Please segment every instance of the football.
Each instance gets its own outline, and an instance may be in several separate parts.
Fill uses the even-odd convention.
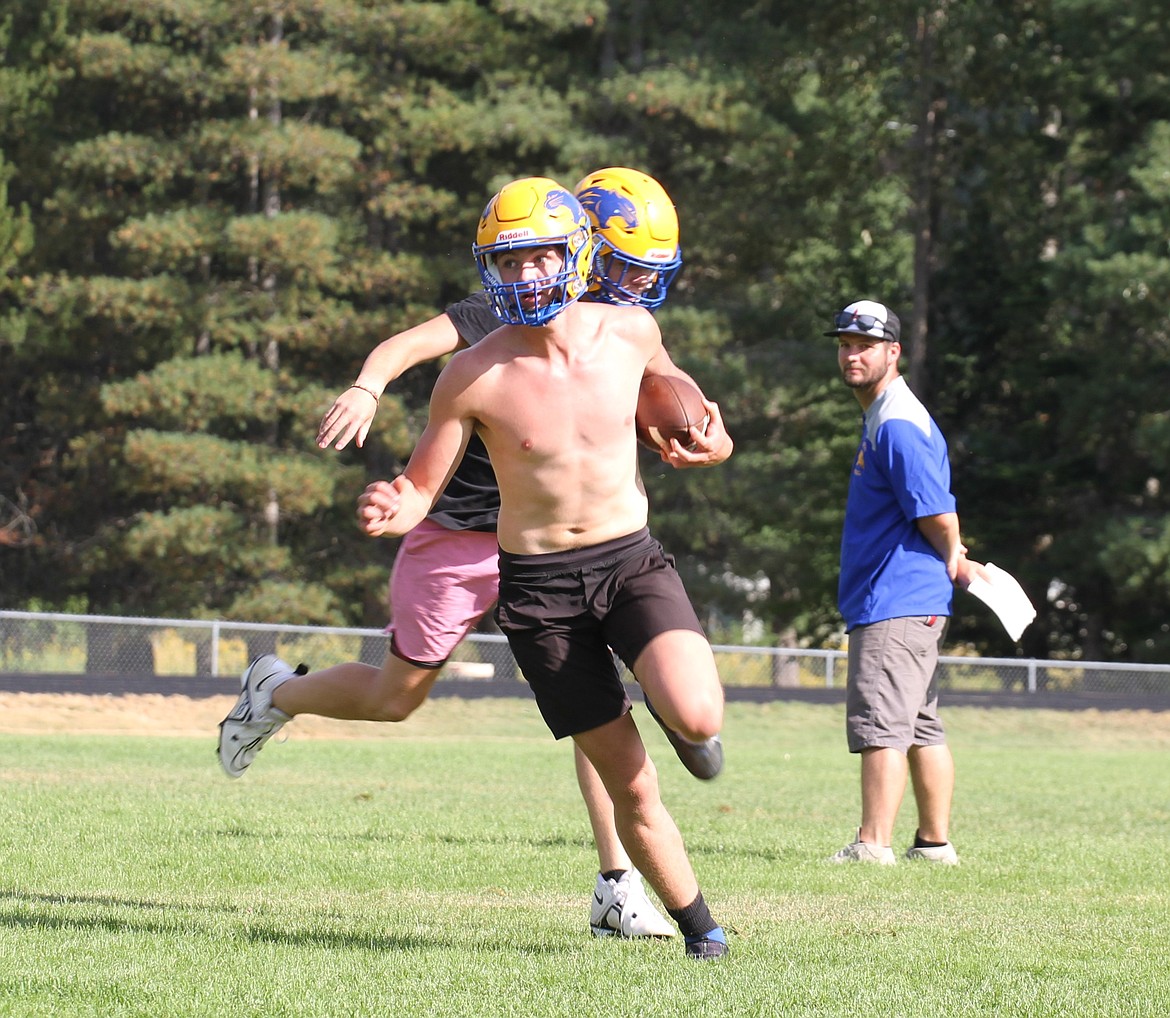
[[[693,426],[705,431],[710,418],[698,389],[683,378],[676,376],[648,375],[643,377],[640,388],[635,421],[637,437],[642,444],[655,451],[670,448],[670,438],[676,438],[684,448],[692,448],[693,444],[688,429]]]

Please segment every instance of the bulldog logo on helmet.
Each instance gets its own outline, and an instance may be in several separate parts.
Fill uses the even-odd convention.
[[[587,212],[591,213],[598,225],[598,229],[605,229],[611,226],[616,218],[619,222],[615,225],[633,231],[638,225],[637,207],[632,199],[613,190],[597,186],[592,186],[577,194],[578,199]]]

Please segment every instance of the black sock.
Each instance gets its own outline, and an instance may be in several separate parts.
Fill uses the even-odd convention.
[[[916,831],[913,848],[932,848],[943,847],[948,842],[934,842],[923,839],[918,831]]]
[[[616,882],[620,877],[628,871],[620,868],[602,872],[601,875],[605,880],[611,880]]]
[[[704,935],[717,927],[700,891],[698,895],[690,905],[680,909],[667,909],[670,916],[676,921],[684,938],[694,938]]]

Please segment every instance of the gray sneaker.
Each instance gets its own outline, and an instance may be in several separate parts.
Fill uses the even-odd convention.
[[[632,868],[624,873],[617,880],[606,879],[600,872],[597,876],[591,907],[590,927],[594,936],[619,936],[624,938],[645,937],[672,937],[676,935],[675,927],[661,915],[646,894],[640,873]]]
[[[946,865],[955,865],[959,864],[959,858],[953,844],[948,841],[945,845],[928,847],[910,847],[905,854],[905,859],[913,861],[924,861]]]
[[[300,664],[295,670],[273,654],[257,656],[241,676],[241,691],[235,705],[219,726],[218,758],[222,768],[230,778],[240,777],[266,742],[282,727],[291,720],[290,716],[272,706],[272,693],[279,685],[293,676],[306,673],[306,667]]]
[[[643,699],[647,710],[660,727],[683,764],[692,775],[701,780],[710,780],[718,776],[723,767],[723,750],[720,738],[718,734],[698,744],[687,740],[668,726],[658,714],[647,697]]]
[[[883,865],[896,865],[896,859],[891,847],[874,845],[860,841],[860,828],[855,841],[847,845],[828,858],[830,863],[869,863]]]

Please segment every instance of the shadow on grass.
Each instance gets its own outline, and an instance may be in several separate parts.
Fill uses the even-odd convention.
[[[196,932],[216,937],[225,934],[253,942],[328,949],[348,949],[380,952],[421,951],[435,949],[469,950],[468,939],[425,935],[375,935],[344,931],[280,927],[251,918],[240,927],[201,927],[181,918],[196,913],[212,913],[230,916],[246,916],[246,909],[236,905],[194,904],[102,895],[35,893],[8,888],[0,890],[0,902],[22,907],[18,913],[0,903],[0,927],[16,929],[67,930],[87,929],[119,933],[171,934]],[[535,942],[524,943],[511,936],[495,941],[481,941],[470,945],[473,949],[504,953],[543,956],[568,953],[551,944]],[[73,914],[55,914],[55,909],[91,908],[118,910],[116,915]]]

